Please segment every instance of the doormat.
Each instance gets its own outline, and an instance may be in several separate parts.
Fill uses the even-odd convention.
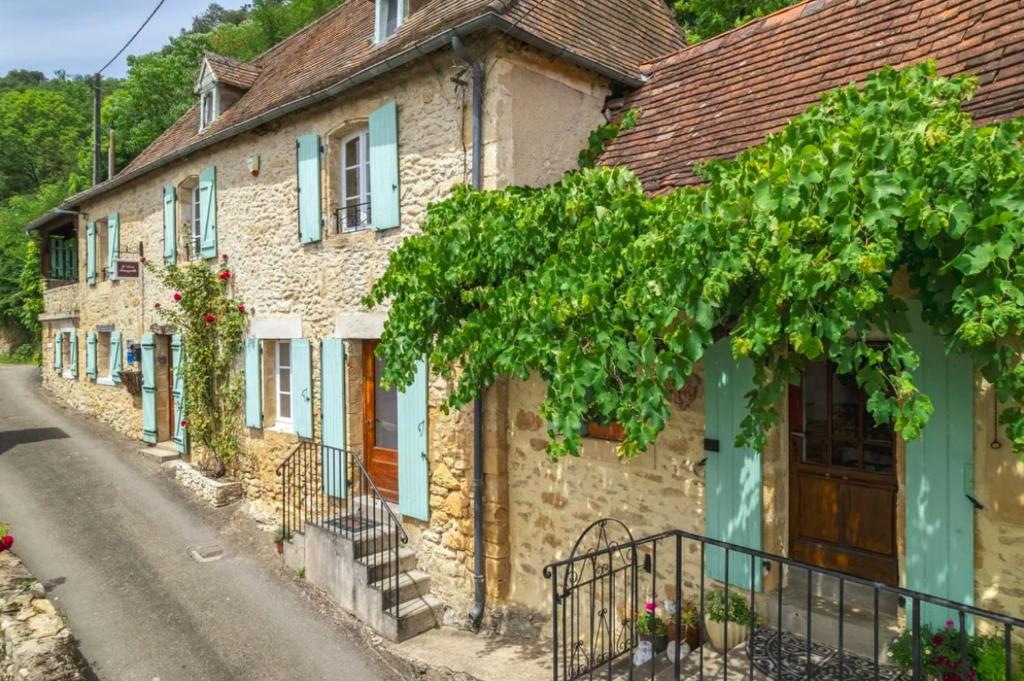
[[[366,531],[378,527],[380,524],[362,516],[344,516],[340,517],[330,518],[324,521],[324,526],[336,532],[343,533],[352,533]]]
[[[865,681],[877,679],[884,681],[910,681],[910,677],[901,673],[898,668],[888,665],[879,665],[877,678],[875,674],[875,667],[871,659],[845,652],[842,658],[842,675],[840,675],[840,657],[838,648],[810,641],[810,669],[808,669],[808,651],[807,640],[789,632],[781,631],[781,657],[779,645],[780,637],[778,630],[758,627],[748,643],[748,653],[753,665],[771,679],[781,679],[785,681],[844,681]]]

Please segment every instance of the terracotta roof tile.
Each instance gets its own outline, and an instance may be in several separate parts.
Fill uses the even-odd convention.
[[[373,0],[349,0],[335,10],[248,63],[211,55],[211,65],[218,74],[247,83],[247,92],[200,134],[195,106],[119,173],[119,177],[135,173],[173,152],[338,83],[465,22],[490,15],[504,20],[504,25],[526,33],[545,44],[575,55],[626,77],[641,79],[640,64],[683,47],[682,35],[663,0],[424,0],[390,39],[378,45],[373,44],[374,10]],[[88,193],[104,191],[101,184]]]
[[[601,161],[611,165],[626,164],[635,170],[650,192],[698,182],[693,165],[713,158],[731,157],[776,131],[831,89],[863,78],[885,65],[902,66],[934,58],[942,74],[969,72],[980,78],[980,90],[967,106],[981,124],[1024,114],[1024,1],[1011,0],[815,0],[796,5],[699,44],[644,65],[650,80],[627,98],[626,107],[641,110],[637,128],[622,133],[608,148]]]

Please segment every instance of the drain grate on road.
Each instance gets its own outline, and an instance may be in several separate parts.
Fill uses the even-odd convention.
[[[187,547],[186,552],[194,561],[201,563],[207,563],[219,560],[224,556],[224,548],[218,544],[203,544],[201,545],[191,546]]]

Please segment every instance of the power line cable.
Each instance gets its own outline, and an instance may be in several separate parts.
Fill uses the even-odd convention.
[[[96,72],[96,75],[102,74],[114,61],[118,59],[121,55],[131,44],[146,26],[166,0],[159,0],[155,7],[139,28],[135,32],[124,45],[101,69]]]

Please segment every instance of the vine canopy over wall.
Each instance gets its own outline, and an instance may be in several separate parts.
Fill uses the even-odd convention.
[[[735,358],[751,358],[756,370],[739,444],[760,447],[778,416],[774,406],[808,361],[827,357],[855,376],[869,396],[868,408],[878,421],[891,421],[906,440],[917,437],[933,409],[912,378],[920,358],[907,340],[907,305],[892,292],[893,275],[905,269],[921,300],[924,318],[947,342],[947,351],[967,353],[984,376],[995,384],[1003,407],[1000,415],[1017,452],[1024,452],[1024,368],[1015,344],[1024,321],[1024,167],[1019,119],[978,128],[962,107],[978,85],[972,77],[939,78],[933,63],[883,70],[858,88],[852,85],[831,92],[777,133],[734,159],[709,162],[700,169],[704,184],[650,197],[629,169],[601,167],[572,172],[550,187],[478,192],[462,186],[430,208],[421,234],[402,242],[365,303],[391,305],[380,348],[386,367],[383,380],[402,386],[411,382],[415,360],[427,354],[435,372],[455,382],[445,408],[460,408],[502,375],[525,378],[536,371],[548,382],[541,412],[550,422],[552,456],[579,453],[579,424],[590,418],[621,421],[625,431],[622,454],[631,457],[651,445],[670,417],[670,391],[682,388],[713,340],[728,333]],[[890,340],[884,347],[868,342],[882,333]]]

